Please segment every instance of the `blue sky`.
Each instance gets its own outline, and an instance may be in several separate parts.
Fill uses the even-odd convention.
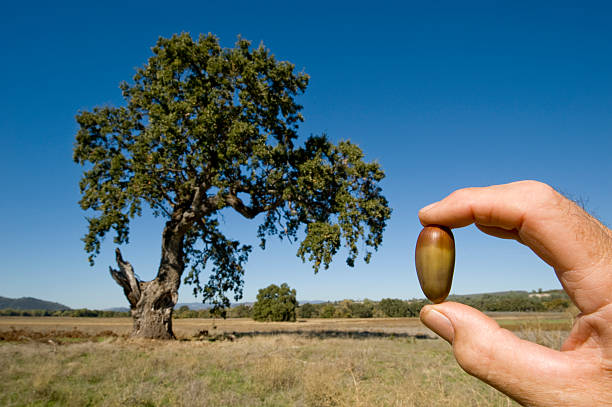
[[[292,2],[148,2],[51,3],[17,2],[3,6],[0,15],[0,205],[2,215],[0,239],[0,296],[31,296],[61,302],[72,307],[103,308],[128,304],[120,289],[108,275],[108,265],[114,265],[112,240],[107,239],[93,269],[88,264],[81,240],[87,226],[78,204],[81,168],[72,162],[76,112],[102,105],[123,103],[118,84],[133,77],[135,67],[144,65],[157,38],[179,32],[216,33],[224,46],[232,46],[239,33],[256,44],[263,42],[280,60],[288,60],[311,76],[310,86],[299,100],[305,107],[301,135],[326,132],[334,141],[349,139],[362,147],[369,160],[379,160],[387,175],[382,187],[394,210],[382,246],[369,265],[360,263],[350,270],[341,258],[317,276],[294,255],[298,246],[276,241],[264,251],[255,248],[247,265],[244,300],[253,301],[259,288],[284,281],[296,289],[299,299],[422,298],[414,267],[413,249],[420,229],[417,210],[460,187],[489,185],[524,179],[543,180],[573,198],[585,200],[588,209],[609,226],[612,222],[612,42],[611,9],[603,3],[549,2],[469,2],[440,2],[424,7],[421,3]],[[452,292],[457,294],[515,289],[559,288],[553,270],[516,242],[496,240],[470,227],[456,231],[457,261]],[[132,223],[131,244],[121,250],[142,278],[153,278],[158,264],[162,221],[146,215]],[[256,225],[227,212],[224,227],[229,236],[255,244]],[[179,302],[195,301],[189,287],[181,287]]]

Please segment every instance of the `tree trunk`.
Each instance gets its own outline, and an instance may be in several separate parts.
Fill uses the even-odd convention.
[[[151,281],[143,282],[136,277],[132,265],[128,262],[123,260],[120,250],[116,248],[116,258],[119,270],[110,269],[111,276],[123,289],[130,304],[133,321],[133,330],[131,334],[133,337],[155,339],[176,339],[172,329],[172,315],[174,307],[178,300],[178,291],[181,276],[184,270],[183,249],[183,231],[179,228],[183,224],[173,219],[167,222],[162,238],[162,252],[161,261],[157,277]]]
[[[131,335],[134,337],[157,339],[176,339],[172,329],[172,314],[178,298],[177,290],[162,284],[156,279],[149,282],[141,283],[141,297],[137,304],[131,308],[131,312],[133,319],[133,330]]]

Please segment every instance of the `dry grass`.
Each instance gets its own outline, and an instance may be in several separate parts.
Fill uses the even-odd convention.
[[[217,319],[173,319],[174,331],[178,337],[192,337],[199,331],[204,329],[214,332],[237,333],[260,332],[294,332],[301,331],[308,332],[337,330],[343,332],[367,331],[378,332],[409,333],[427,333],[427,329],[423,327],[418,318],[380,318],[358,319],[304,319],[295,323],[287,322],[268,322],[264,323],[245,318]],[[55,330],[62,330],[76,328],[84,332],[92,334],[107,330],[111,330],[120,335],[129,333],[132,327],[132,318],[85,318],[63,317],[0,317],[0,331],[11,327],[20,328],[29,328],[36,331]]]
[[[217,333],[247,333],[231,341],[179,341],[167,342],[134,340],[123,337],[107,337],[98,334],[110,330],[120,334],[129,332],[131,321],[109,319],[110,325],[99,320],[40,318],[0,319],[0,331],[10,330],[10,325],[21,331],[63,333],[76,327],[87,335],[84,342],[60,345],[54,342],[0,342],[0,406],[365,406],[505,406],[517,405],[503,395],[463,372],[455,362],[449,345],[438,339],[416,339],[413,335],[428,332],[415,320],[316,320],[294,324],[271,324],[240,320],[215,321],[205,320],[179,320],[175,322],[177,333],[185,338],[203,329],[210,329]],[[538,340],[554,347],[558,338],[548,338],[549,332],[544,329],[547,323],[523,317],[521,334],[538,336]],[[337,332],[370,332],[382,335],[354,335],[350,337],[338,337]],[[278,331],[289,332],[282,334],[269,334]]]
[[[270,322],[264,323],[245,318],[219,319],[173,319],[174,333],[180,338],[191,338],[201,331],[206,329],[210,334],[235,333],[246,335],[263,335],[267,333],[275,334],[282,333],[311,335],[318,332],[323,333],[327,332],[332,337],[335,331],[340,334],[364,332],[368,333],[400,336],[431,335],[430,331],[421,324],[418,318],[319,319],[308,319],[300,320],[296,323],[286,322]],[[97,335],[102,332],[110,330],[119,335],[128,335],[132,327],[132,318],[84,318],[62,317],[0,317],[0,332],[12,329],[28,329],[39,332],[71,330],[76,329],[89,335]],[[505,328],[515,331],[521,331],[527,328],[547,330],[567,330],[571,328],[572,318],[563,313],[492,313],[491,315]]]
[[[164,342],[112,339],[99,343],[90,342],[61,346],[54,346],[38,343],[22,344],[6,343],[0,346],[0,360],[5,368],[0,371],[0,406],[44,405],[81,406],[91,405],[110,406],[157,406],[172,405],[195,406],[358,406],[505,406],[510,402],[502,395],[462,372],[456,365],[447,344],[439,340],[390,339],[306,339],[293,336],[282,335],[273,337],[244,338],[231,342]]]

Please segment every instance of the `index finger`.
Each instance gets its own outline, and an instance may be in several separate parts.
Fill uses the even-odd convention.
[[[441,201],[424,208],[418,213],[422,224],[439,224],[454,228],[466,226],[473,223],[485,230],[495,230],[506,231],[508,236],[512,236],[529,247],[540,257],[554,268],[560,281],[572,299],[583,312],[590,313],[612,302],[612,232],[570,200],[564,197],[548,185],[534,181],[523,181],[513,183],[481,188],[468,188],[456,191]]]

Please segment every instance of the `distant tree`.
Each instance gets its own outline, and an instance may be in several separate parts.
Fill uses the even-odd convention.
[[[542,304],[546,311],[557,311],[555,312],[563,311],[567,310],[570,306],[572,302],[568,299],[562,298],[557,298],[547,301],[543,301]]]
[[[210,309],[203,309],[198,311],[198,318],[212,318],[213,316]]]
[[[219,226],[223,210],[233,210],[244,217],[261,221],[258,232],[262,249],[269,235],[296,241],[303,236],[296,253],[304,261],[311,261],[315,272],[327,267],[343,245],[347,248],[347,264],[352,267],[362,247],[366,248],[363,259],[369,263],[372,250],[379,248],[390,210],[379,186],[384,174],[377,162],[365,162],[361,149],[347,140],[334,145],[324,136],[309,136],[301,147],[296,145],[302,107],[294,99],[306,90],[309,77],[304,73],[295,73],[292,63],[279,61],[262,45],[253,50],[249,41],[239,38],[234,48],[223,49],[214,35],[201,35],[197,41],[186,33],[159,39],[147,64],[137,70],[132,84],[122,83],[121,88],[126,105],[122,107],[100,107],[80,112],[76,118],[79,127],[74,148],[74,160],[85,167],[80,184],[82,209],[89,212],[88,231],[83,240],[92,265],[106,234],[114,230],[114,244],[128,244],[130,220],[140,215],[144,204],[166,220],[161,239],[161,259],[156,279],[142,282],[117,247],[116,252],[117,269],[110,269],[112,277],[122,288],[129,302],[134,322],[132,336],[173,339],[172,316],[183,274],[188,269],[184,282],[194,285],[194,291],[217,308],[229,307],[230,303],[226,293],[233,292],[235,301],[242,297],[244,265],[252,248],[225,236]],[[203,272],[209,276],[208,281],[200,279]]]
[[[244,304],[240,304],[230,309],[230,317],[235,318],[251,318],[252,316],[252,307],[248,305]]]
[[[334,304],[335,310],[334,314],[334,318],[347,318],[351,317],[351,312],[350,305],[351,305],[353,301],[348,299],[344,299]]]
[[[189,316],[190,309],[189,308],[187,305],[182,305],[182,306],[175,310],[174,313],[175,317],[178,318],[188,318]]]
[[[412,300],[407,303],[408,311],[406,314],[407,317],[418,317],[422,308],[429,303],[427,300]]]
[[[391,317],[402,317],[411,316],[410,311],[408,305],[405,301],[398,299],[385,298],[380,301],[379,306],[386,316]]]
[[[333,304],[327,303],[321,309],[319,314],[321,318],[334,318],[336,309]]]
[[[299,317],[304,318],[312,318],[317,315],[316,314],[316,310],[313,304],[307,303],[306,303],[298,307],[298,313]]]
[[[96,317],[98,316],[96,311],[92,310],[84,309],[76,309],[78,310],[73,310],[73,315],[71,316],[78,317]]]
[[[353,302],[348,305],[350,312],[350,318],[371,318],[373,315],[373,308],[372,304],[364,303]]]
[[[256,301],[253,306],[252,313],[253,320],[261,321],[287,321],[296,322],[296,310],[297,306],[296,293],[296,289],[291,289],[285,282],[279,286],[272,284],[265,288],[259,290]]]

